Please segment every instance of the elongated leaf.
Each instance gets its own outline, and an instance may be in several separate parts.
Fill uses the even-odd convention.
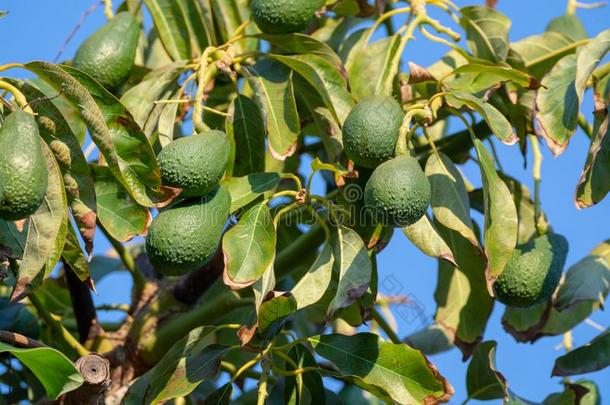
[[[310,54],[318,56],[326,60],[337,70],[342,71],[343,69],[341,60],[338,56],[328,45],[309,35],[298,33],[273,35],[265,34],[261,34],[256,36],[267,41],[274,46],[273,53],[279,53],[305,55]]]
[[[575,87],[578,98],[581,103],[589,79],[594,69],[610,50],[610,29],[607,29],[598,35],[586,45],[578,55],[576,63],[577,67],[576,70]]]
[[[333,249],[335,260],[334,265],[339,278],[336,295],[330,304],[327,313],[328,318],[331,318],[334,313],[339,309],[347,307],[365,294],[371,281],[372,273],[372,265],[363,241],[357,233],[353,230],[344,226],[339,226],[333,236]]]
[[[457,67],[454,71],[454,77],[450,80],[444,81],[451,89],[471,93],[477,93],[488,89],[505,82],[511,82],[521,87],[535,89],[539,87],[539,83],[532,77],[525,73],[515,69],[501,66],[480,64],[471,63]]]
[[[243,70],[255,93],[255,99],[262,111],[269,142],[269,149],[274,158],[282,161],[295,152],[297,139],[300,129],[300,123],[295,102],[291,71],[281,64],[269,59],[265,59]]]
[[[86,74],[68,66],[60,66],[42,62],[31,62],[25,66],[58,90],[78,107],[94,141],[106,160],[114,176],[119,180],[138,203],[145,206],[154,206],[168,198],[160,191],[160,172],[151,146],[146,137],[125,108],[116,98]]]
[[[610,190],[610,121],[607,104],[606,107],[598,110],[594,113],[595,115],[592,141],[590,145],[585,164],[576,188],[575,203],[578,208],[585,208],[593,206],[599,202],[607,195]]]
[[[265,161],[265,129],[263,119],[260,111],[256,103],[246,96],[240,94],[232,103],[229,109],[229,115],[226,122],[226,128],[229,138],[233,140],[234,156],[232,176],[245,176],[251,173],[263,172]]]
[[[240,289],[251,285],[256,282],[273,263],[277,236],[271,213],[267,205],[263,202],[246,211],[236,226],[227,231],[223,239],[222,248],[225,259],[225,267],[223,275],[224,282],[233,289]]]
[[[207,405],[230,405],[231,401],[233,390],[232,382],[228,382],[216,390],[207,397],[204,402]]]
[[[23,252],[26,242],[27,234],[27,230],[19,230],[14,222],[0,219],[0,246],[3,250],[3,254],[15,259],[23,257]]]
[[[518,218],[514,200],[507,186],[496,172],[494,160],[490,153],[479,139],[473,139],[479,162],[483,184],[485,212],[485,229],[484,233],[485,249],[488,259],[487,280],[492,283],[500,276],[511,257],[516,244],[518,233]]]
[[[556,308],[562,311],[567,310],[583,302],[596,302],[603,306],[606,298],[610,291],[610,240],[607,240],[596,247],[591,253],[569,268],[564,281],[559,289],[555,304]]]
[[[460,173],[451,160],[451,159],[442,153],[437,154],[439,155],[434,154],[429,157],[425,168],[425,172],[431,186],[431,203],[435,220],[448,228],[456,231],[469,241],[474,246],[479,247],[479,242],[474,232],[472,221],[470,217],[470,206],[468,198],[468,193],[462,177]]]
[[[309,340],[317,354],[332,362],[339,370],[345,379],[389,403],[420,403],[435,404],[448,401],[453,394],[453,389],[445,379],[435,370],[421,353],[404,344],[394,344],[383,340],[377,335],[369,333],[361,333],[350,336],[334,334],[310,337]]]
[[[286,65],[298,73],[313,87],[318,91],[326,106],[333,114],[339,124],[343,124],[346,118],[354,104],[353,98],[349,93],[347,89],[347,82],[335,66],[320,56],[308,54],[309,55],[293,55],[289,56],[281,55],[272,55],[272,58]]]
[[[257,327],[257,331],[260,336],[265,339],[273,339],[280,331],[289,317],[293,315],[297,309],[296,301],[290,293],[284,292],[277,292],[272,298],[265,301],[261,304],[258,312]]]
[[[27,287],[31,285],[44,267],[49,273],[60,258],[67,231],[66,225],[67,221],[67,201],[60,170],[50,149],[46,144],[42,142],[48,173],[48,186],[43,202],[27,222],[27,237],[16,283],[11,296],[12,302],[21,299],[25,296]]]
[[[333,249],[331,244],[326,243],[323,247],[317,258],[308,271],[293,288],[291,292],[296,302],[297,310],[305,308],[318,302],[324,295],[328,289],[332,278],[332,271],[334,263]]]
[[[404,339],[404,342],[415,349],[419,350],[426,355],[431,355],[441,353],[449,350],[454,347],[451,337],[449,336],[444,328],[436,323],[434,323],[410,335]]]
[[[554,376],[566,376],[586,373],[600,370],[610,365],[610,328],[599,335],[586,345],[579,347],[568,353],[556,359],[552,374]]]
[[[96,202],[91,173],[80,147],[79,141],[59,109],[43,93],[27,82],[23,81],[12,81],[26,96],[28,100],[37,100],[31,104],[33,109],[37,114],[36,118],[41,136],[50,147],[56,159],[62,173],[68,201],[72,212],[77,222],[88,251],[92,251],[96,217]]]
[[[166,146],[174,140],[174,132],[177,125],[176,118],[178,111],[178,103],[170,103],[165,105],[164,105],[159,115],[157,127],[159,143],[162,148]],[[182,98],[182,93],[180,89],[176,90],[170,98],[170,99],[176,101]]]
[[[268,295],[272,292],[274,288],[276,283],[275,272],[273,264],[266,269],[262,275],[252,286],[254,296],[256,312],[258,314],[263,303]]]
[[[187,395],[195,389],[202,381],[212,379],[218,374],[222,358],[229,350],[228,346],[214,344],[215,338],[213,334],[217,328],[204,326],[193,330],[186,336],[175,343],[155,366],[137,379],[135,383],[129,388],[124,400],[126,404],[156,403]]]
[[[238,209],[245,206],[254,201],[263,194],[277,187],[281,178],[278,173],[255,173],[242,177],[238,177],[226,179],[222,183],[231,195],[231,207],[230,212],[233,213]]]
[[[567,55],[559,61],[542,81],[543,88],[539,90],[536,100],[538,112],[536,116],[542,135],[546,140],[551,150],[556,157],[566,149],[569,139],[576,130],[580,103],[575,86],[577,59],[575,55]]]
[[[108,167],[96,165],[91,165],[95,183],[95,189],[97,197],[98,217],[99,221],[109,234],[118,241],[125,242],[130,240],[137,235],[145,235],[151,220],[151,215],[148,209],[137,204],[112,174]]]
[[[30,348],[16,348],[2,342],[0,342],[0,353],[9,352],[22,362],[38,379],[45,389],[49,400],[56,400],[63,394],[79,387],[84,381],[84,380],[74,365],[67,357],[57,350],[50,347]]]
[[[308,404],[319,403],[320,400],[325,397],[325,391],[322,378],[318,372],[311,371],[303,374],[299,381],[298,377],[286,377],[284,388],[284,402],[289,403]],[[299,344],[292,348],[288,354],[298,368],[309,367],[316,367],[317,363],[313,355],[305,345]],[[295,370],[294,365],[287,361],[285,366],[287,370]],[[334,402],[328,402],[329,404]]]
[[[219,43],[226,43],[234,34],[240,25],[251,18],[249,3],[245,0],[234,0],[230,1],[222,0],[207,0],[211,5],[216,25],[220,33]],[[249,38],[240,40],[234,43],[237,52],[241,53],[247,50],[255,50],[258,42],[255,38]],[[250,24],[245,28],[245,33],[250,36],[258,32],[254,24]]]
[[[546,28],[546,32],[557,32],[569,36],[574,40],[578,40],[587,39],[588,35],[584,26],[582,22],[576,14],[567,14],[554,18],[550,21]]]
[[[398,72],[400,60],[404,43],[404,38],[397,34],[390,37],[386,37],[371,44],[366,43],[367,34],[363,36],[358,45],[352,50],[353,56],[350,53],[350,59],[352,63],[347,65],[353,95],[358,100],[373,94],[391,95],[393,82],[395,77]]]
[[[480,251],[457,232],[447,228],[437,222],[437,228],[440,234],[452,250],[458,266],[454,267],[448,262],[439,260],[438,269],[438,281],[434,296],[437,308],[434,318],[437,323],[442,327],[452,343],[459,347],[463,354],[464,358],[468,358],[481,339],[493,306],[493,298],[487,293],[485,274],[486,263],[485,258],[481,256]]]
[[[513,130],[512,126],[508,120],[493,106],[487,102],[472,95],[465,93],[454,92],[446,96],[447,103],[453,107],[458,109],[466,106],[480,114],[485,120],[494,134],[505,144],[511,145],[517,142],[518,138]]]
[[[491,8],[479,6],[469,6],[460,9],[460,24],[466,32],[468,46],[473,55],[479,58],[486,59],[495,62],[499,62],[504,60],[508,57],[509,46],[508,35],[511,25],[511,21],[506,16]]]
[[[468,398],[473,399],[483,400],[502,399],[508,396],[506,380],[502,374],[497,371],[495,363],[495,353],[497,345],[495,341],[487,341],[480,344],[475,351],[467,371],[467,386]]]
[[[456,265],[452,252],[446,242],[442,239],[426,214],[422,218],[412,225],[403,228],[403,232],[412,243],[426,255],[437,258],[446,260],[455,265]]]
[[[82,281],[90,285],[91,287],[91,283],[87,259],[81,248],[80,244],[72,223],[68,221],[67,226],[67,232],[64,247],[63,245],[62,258],[68,264],[70,268],[78,277]]]

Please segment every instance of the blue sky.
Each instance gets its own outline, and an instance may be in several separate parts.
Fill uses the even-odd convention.
[[[544,148],[542,195],[542,205],[554,229],[568,238],[570,245],[567,267],[583,257],[597,244],[610,236],[610,197],[596,207],[580,211],[573,204],[574,190],[585,160],[589,142],[585,135],[579,131],[574,135],[566,152],[556,159]],[[5,0],[0,3],[0,8],[11,13],[0,21],[0,37],[4,38],[0,60],[0,64],[36,60],[52,61],[83,12],[91,5],[90,1],[63,0],[59,2],[40,0]],[[519,344],[502,330],[500,320],[504,307],[498,303],[489,322],[485,338],[498,340],[497,367],[505,376],[512,390],[524,398],[539,402],[548,394],[562,389],[559,378],[550,378],[554,359],[562,353],[554,348],[561,343],[561,337],[544,338],[533,344]],[[436,283],[436,262],[425,256],[412,246],[400,232],[396,232],[392,242],[378,258],[380,273],[381,291],[392,283],[399,283],[403,293],[416,297],[426,317],[431,318],[435,309],[433,294]],[[542,32],[550,19],[564,13],[566,1],[561,0],[499,0],[498,9],[512,19],[511,40]],[[465,375],[467,364],[461,362],[461,354],[457,349],[431,358],[457,391],[452,403],[460,403],[465,397]],[[113,303],[128,300],[130,279],[121,273],[99,282],[96,302]],[[410,60],[424,66],[430,64],[447,50],[442,46],[419,37],[405,49],[404,60]],[[505,171],[522,181],[532,189],[530,169],[524,170],[521,157],[516,147],[510,147],[497,143],[500,159]],[[591,36],[607,28],[610,20],[610,6],[603,9],[577,11]],[[70,58],[80,42],[106,21],[100,6],[85,22],[65,50],[64,57]],[[582,345],[598,333],[593,327],[582,324],[574,330],[574,345]],[[610,399],[609,370],[587,375],[597,382],[604,397]],[[420,327],[419,321],[408,321],[398,317],[399,335],[404,336]],[[478,169],[471,164],[462,168],[466,177],[473,182],[480,183]],[[607,312],[599,311],[590,318],[606,328],[610,323]],[[108,249],[108,244],[98,234],[96,252],[100,253]],[[583,110],[584,116],[591,117],[592,103],[588,94]],[[484,1],[457,1],[457,5],[480,4]],[[117,314],[104,314],[105,319],[116,319]],[[22,72],[10,73],[22,78]]]

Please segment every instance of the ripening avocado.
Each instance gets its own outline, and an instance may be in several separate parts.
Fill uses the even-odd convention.
[[[109,22],[85,40],[79,47],[73,60],[74,67],[84,71],[100,82],[105,87],[112,90],[122,85],[128,78],[133,67],[140,34],[140,26],[135,16],[128,12],[119,12]]]
[[[214,190],[218,185],[225,171],[228,162],[230,151],[230,145],[228,137],[223,131],[211,130],[203,133],[175,140],[164,148],[158,156],[158,160],[163,184],[169,186],[183,189],[181,196],[186,197],[194,197],[203,196]]]
[[[150,260],[155,269],[166,276],[178,276],[198,268],[208,262],[214,254],[220,242],[224,226],[228,218],[231,201],[230,195],[224,187],[220,186],[216,191],[205,197],[201,197],[185,202],[161,212],[151,223],[146,240],[146,250]]]
[[[0,201],[0,218],[12,221],[26,218],[34,213],[42,202],[46,193],[48,182],[48,174],[46,161],[43,152],[38,128],[34,116],[23,111],[15,111],[6,117],[0,133],[0,180],[3,190],[2,197]]]
[[[523,308],[529,307],[547,300],[551,297],[559,282],[568,252],[568,242],[564,236],[557,234],[548,234],[532,238],[526,243],[516,247],[510,260],[502,273],[493,286],[496,298],[507,306]]]
[[[317,11],[324,5],[325,0],[253,0],[251,4],[253,18],[260,30],[269,34],[285,34],[303,31],[307,27]]]
[[[404,116],[403,111],[399,103],[391,97],[375,95],[362,99],[351,111],[346,119],[343,129],[343,141],[345,151],[348,157],[358,165],[369,168],[374,168],[393,157],[400,129]]]
[[[375,220],[387,226],[404,227],[417,222],[425,213],[430,203],[431,193],[430,185],[417,160],[410,156],[399,156],[379,165],[374,171],[366,185],[364,193],[365,206],[371,211]]]

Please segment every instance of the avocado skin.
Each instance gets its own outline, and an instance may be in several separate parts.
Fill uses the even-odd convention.
[[[393,157],[396,144],[404,115],[401,106],[392,97],[376,95],[362,99],[351,111],[344,124],[343,131],[343,141],[345,151],[348,157],[358,165],[369,168],[373,168]]]
[[[560,280],[563,267],[565,263],[568,251],[568,242],[564,236],[557,234],[550,234],[533,238],[525,244],[516,247],[510,260],[502,273],[493,286],[496,299],[508,306],[522,308],[526,308],[550,299]]]
[[[146,239],[146,250],[151,263],[158,272],[168,276],[177,276],[185,274],[206,264],[214,254],[219,244],[226,221],[228,217],[231,201],[230,195],[224,187],[220,186],[215,192],[207,196],[191,200],[161,212],[151,223]]]
[[[253,0],[251,5],[253,18],[260,30],[269,34],[285,34],[298,32],[303,30],[307,27],[314,16],[316,11],[324,5],[324,0]]]
[[[430,185],[417,160],[410,156],[399,156],[379,165],[374,171],[366,185],[364,192],[364,199],[366,207],[371,211],[376,221],[381,222],[386,226],[403,227],[410,225],[418,221],[425,213],[430,203],[431,193]]]
[[[47,190],[48,180],[47,164],[42,149],[41,140],[36,122],[32,115],[22,111],[15,111],[6,117],[4,124],[0,132],[0,182],[3,186],[3,193],[0,203],[0,218],[12,221],[23,219],[28,217],[36,211],[44,199]]]
[[[160,152],[158,159],[163,184],[169,186],[183,189],[181,196],[186,197],[197,197],[206,195],[217,187],[225,171],[228,162],[230,151],[230,143],[226,134],[217,130],[212,130],[188,137],[178,139],[169,144]]]
[[[73,66],[89,74],[107,88],[112,90],[117,88],[123,84],[129,76],[133,66],[139,39],[140,30],[138,20],[129,12],[119,12],[110,21],[85,40],[79,47],[73,60]]]

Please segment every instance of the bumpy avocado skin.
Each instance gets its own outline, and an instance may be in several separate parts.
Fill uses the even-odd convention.
[[[169,186],[183,189],[181,196],[188,197],[194,197],[203,196],[214,190],[218,185],[224,173],[228,162],[230,151],[230,143],[226,134],[217,130],[212,130],[203,133],[179,139],[166,146],[158,156],[158,160],[163,184]]]
[[[511,259],[494,285],[494,291],[497,299],[506,305],[513,307],[526,308],[547,300],[551,297],[559,282],[568,252],[568,242],[562,235],[556,234],[538,236],[524,244],[516,247]]]
[[[32,115],[22,111],[16,111],[7,116],[0,132],[0,183],[2,183],[3,193],[0,203],[0,218],[13,221],[23,219],[33,214],[41,204],[46,193],[48,182],[48,175],[46,162],[43,152],[38,127]]]
[[[392,97],[384,96],[370,96],[360,101],[352,110],[345,121],[343,129],[343,141],[345,151],[348,157],[358,165],[369,168],[374,168],[393,157],[396,144],[404,115],[401,106]]]
[[[425,213],[430,203],[431,193],[430,185],[417,160],[410,156],[399,156],[379,165],[374,171],[366,185],[364,193],[365,206],[370,210],[376,220],[388,226],[399,227],[404,227],[412,224],[419,220]]]
[[[146,250],[150,260],[155,269],[166,276],[179,276],[202,266],[213,256],[219,244],[224,226],[228,217],[231,201],[230,195],[226,189],[221,186],[213,194],[186,202],[161,212],[151,223],[146,240]]]
[[[273,34],[285,34],[298,32],[303,30],[307,27],[314,16],[316,11],[324,5],[324,0],[253,0],[251,5],[253,18],[257,25],[264,33]]]
[[[139,24],[136,18],[129,12],[119,12],[109,22],[85,40],[78,49],[73,60],[74,67],[84,71],[92,76],[108,89],[116,89],[126,81],[133,67],[139,38]]]

